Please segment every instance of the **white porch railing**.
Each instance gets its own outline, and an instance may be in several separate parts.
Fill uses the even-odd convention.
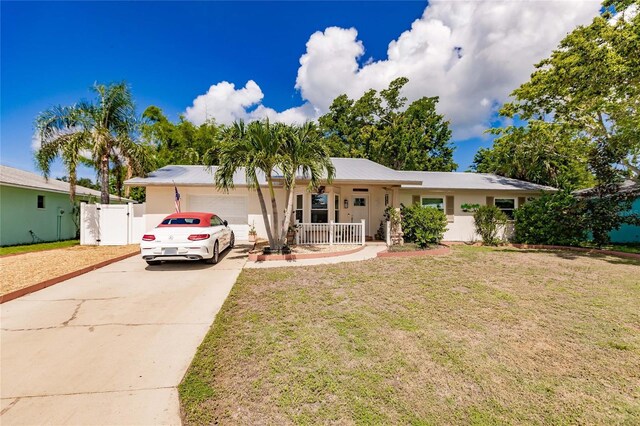
[[[365,245],[365,221],[364,219],[359,223],[337,223],[331,222],[327,224],[317,223],[297,223],[296,244],[323,245]]]

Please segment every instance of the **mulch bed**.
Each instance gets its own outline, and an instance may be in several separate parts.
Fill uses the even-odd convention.
[[[0,286],[0,300],[3,302],[19,296],[8,297],[17,291],[21,291],[21,295],[26,294],[24,289],[28,288],[32,291],[43,288],[66,279],[79,275],[78,271],[86,272],[135,254],[139,253],[139,246],[135,245],[127,246],[77,246],[39,252],[32,252],[19,255],[0,258],[0,268],[2,272],[2,280]]]

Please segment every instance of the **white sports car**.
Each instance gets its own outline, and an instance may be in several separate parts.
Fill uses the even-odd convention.
[[[219,261],[219,253],[227,248],[233,248],[235,241],[234,233],[228,226],[227,221],[221,219],[213,213],[191,212],[175,213],[168,216],[150,233],[143,235],[141,243],[141,257],[150,265],[160,264],[162,260],[204,260],[208,263],[215,264]]]

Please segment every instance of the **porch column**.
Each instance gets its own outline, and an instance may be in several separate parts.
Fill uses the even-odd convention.
[[[394,208],[398,208],[400,207],[399,188],[400,187],[393,187],[392,190],[392,205]]]
[[[365,219],[361,219],[361,230],[362,244],[364,247],[366,239],[365,223]]]

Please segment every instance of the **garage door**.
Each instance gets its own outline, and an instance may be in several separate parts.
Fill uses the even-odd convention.
[[[228,221],[230,227],[234,232],[236,239],[241,240],[247,240],[249,227],[248,222],[248,215],[247,211],[248,197],[244,196],[224,195],[208,196],[210,195],[193,195],[189,197],[189,210],[193,211],[210,212],[214,213],[224,220]]]

